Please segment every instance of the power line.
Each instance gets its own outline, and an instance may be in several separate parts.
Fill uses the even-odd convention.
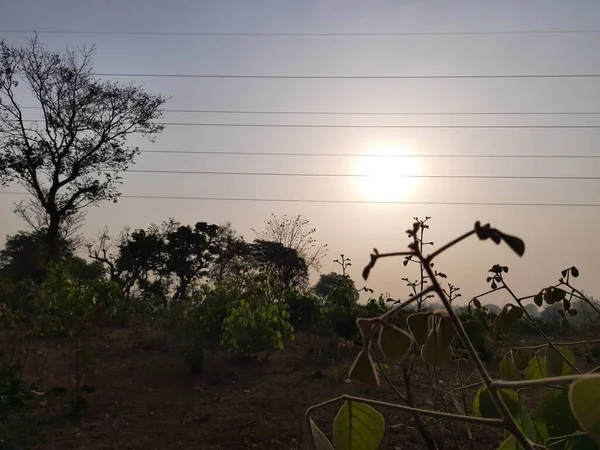
[[[359,129],[599,129],[600,125],[504,125],[407,125],[370,125],[348,124],[288,124],[266,123],[239,123],[225,122],[221,123],[199,122],[195,123],[187,122],[154,122],[155,125],[174,126],[215,127],[221,128],[225,127],[232,128],[300,128],[308,129],[312,128],[331,129],[350,129],[354,128]],[[24,119],[23,122],[34,123],[41,123],[45,121],[39,119]],[[14,120],[11,122],[18,122]]]
[[[468,36],[491,35],[541,35],[564,34],[590,34],[600,33],[600,29],[542,30],[516,30],[482,31],[442,31],[372,32],[195,32],[173,31],[114,31],[92,30],[38,30],[12,29],[2,29],[0,33],[23,34],[35,33],[39,34],[70,35],[126,35],[141,36],[145,35],[152,36],[187,36],[210,37],[249,37],[253,36],[260,37],[366,37],[421,36]]]
[[[92,75],[111,77],[144,78],[187,78],[210,79],[301,79],[359,80],[361,79],[365,80],[372,79],[378,80],[387,79],[423,79],[428,80],[451,79],[557,79],[600,78],[600,74],[585,74],[581,73],[571,74],[503,74],[459,75],[273,75],[261,74],[257,75],[231,74],[187,74],[165,73],[160,74],[142,73],[114,73],[95,73]]]
[[[265,176],[288,177],[341,178],[353,177],[356,178],[378,178],[379,175],[357,174],[313,173],[302,173],[258,172],[213,171],[175,170],[131,169],[126,171],[130,173],[157,174],[183,174],[206,175],[229,176]],[[482,179],[486,180],[497,179],[509,179],[513,180],[518,179],[541,180],[600,180],[600,176],[515,176],[493,175],[434,175],[398,174],[397,177],[408,178],[439,179]],[[394,175],[386,175],[383,177],[389,177]]]
[[[600,207],[600,204],[588,203],[542,203],[532,202],[528,203],[506,202],[444,202],[422,201],[378,201],[358,200],[304,199],[262,198],[240,197],[207,197],[185,196],[132,195],[121,195],[119,198],[136,199],[177,200],[218,201],[231,202],[264,202],[271,203],[275,202],[284,203],[313,203],[336,204],[391,204],[414,205],[466,206],[512,206],[535,207],[580,207],[593,208]],[[25,192],[18,192],[0,191],[0,195],[30,195]]]
[[[376,154],[352,153],[312,153],[290,152],[247,152],[225,151],[207,151],[185,150],[142,150],[141,153],[172,154],[189,154],[212,155],[258,156],[312,157],[374,157],[397,158],[471,158],[494,159],[513,159],[532,159],[536,158],[543,159],[599,159],[600,155],[524,155],[476,154]]]
[[[496,112],[478,111],[466,112],[454,111],[393,111],[312,111],[276,110],[247,110],[225,109],[164,109],[163,111],[167,113],[187,113],[210,114],[273,115],[413,115],[417,116],[422,115],[458,116],[465,115],[517,115],[534,116],[539,115],[566,116],[573,115],[577,116],[594,115],[600,115],[600,112],[588,112],[580,111],[562,112],[558,111],[534,112],[506,112],[500,111]],[[40,110],[43,108],[36,106],[22,106],[21,109],[33,109]]]
[[[180,122],[162,122],[157,124],[168,126],[185,126],[208,127],[252,128],[323,128],[344,129],[349,128],[372,129],[599,129],[600,125],[399,125],[395,124],[391,125],[369,125],[347,124],[292,124],[258,123],[254,124],[246,123],[214,123],[202,122],[198,123]]]

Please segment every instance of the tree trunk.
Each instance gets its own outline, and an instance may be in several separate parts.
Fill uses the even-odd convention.
[[[60,254],[60,218],[57,216],[50,216],[50,222],[48,227],[46,231],[45,241],[46,241],[48,257],[50,261],[55,261],[59,258]]]

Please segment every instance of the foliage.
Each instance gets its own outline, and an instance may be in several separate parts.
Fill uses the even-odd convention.
[[[161,117],[160,108],[166,100],[161,96],[149,94],[133,84],[122,85],[118,83],[98,80],[93,73],[93,49],[66,50],[63,54],[50,51],[36,37],[21,49],[0,41],[0,141],[3,151],[0,157],[0,179],[1,183],[15,182],[25,187],[32,197],[18,205],[17,211],[35,230],[43,230],[54,254],[59,238],[67,236],[78,224],[85,208],[105,200],[115,200],[118,196],[119,173],[128,168],[139,151],[137,147],[127,146],[127,137],[135,133],[150,137],[162,130],[163,126],[154,120]],[[41,108],[42,120],[28,121],[18,99],[27,89]]]
[[[327,299],[328,303],[334,303],[342,306],[349,307],[357,303],[359,298],[359,293],[353,280],[348,276],[344,274],[339,274],[335,272],[333,272],[326,274],[322,274],[314,287],[315,293],[321,297]]]
[[[303,329],[308,330],[312,329],[318,325],[321,319],[322,300],[308,292],[302,292],[292,289],[288,289],[284,295],[289,315],[289,321],[295,329]]]
[[[462,311],[458,316],[472,344],[477,351],[482,361],[490,361],[492,357],[491,345],[496,331],[493,324],[494,315],[488,312],[487,307],[475,308],[470,306]],[[459,342],[458,345],[459,348],[464,348]]]
[[[383,402],[345,395],[309,408],[305,418],[305,448],[316,448],[317,440],[321,448],[330,448],[330,443],[323,435],[316,432],[311,416],[315,410],[334,402],[351,399],[356,402],[369,403],[410,412],[418,419],[422,416],[464,422],[468,429],[470,423],[504,428],[505,436],[497,449],[597,449],[600,442],[600,377],[595,370],[586,375],[577,368],[575,354],[567,349],[569,342],[557,345],[540,328],[531,308],[524,308],[524,300],[532,300],[537,306],[561,304],[557,310],[562,328],[572,330],[571,318],[578,316],[573,310],[574,301],[581,301],[599,314],[592,302],[571,285],[570,278],[580,276],[575,266],[563,271],[558,284],[544,289],[536,295],[521,297],[515,295],[505,279],[509,267],[496,264],[489,271],[493,274],[487,278],[492,292],[505,291],[512,299],[496,315],[492,315],[481,305],[480,296],[476,297],[459,313],[452,307],[450,295],[439,283],[438,278],[444,278],[432,268],[435,256],[474,234],[481,240],[490,240],[497,244],[504,243],[521,257],[526,247],[520,239],[478,222],[473,229],[427,256],[423,254],[419,231],[423,223],[417,220],[409,233],[414,239],[407,251],[381,254],[376,249],[363,273],[365,279],[381,257],[402,256],[408,261],[417,260],[424,269],[428,286],[376,317],[358,319],[356,323],[362,337],[361,349],[348,374],[353,380],[369,385],[379,385],[380,379],[373,363],[372,345],[376,338],[383,355],[391,359],[403,358],[410,368],[419,353],[429,373],[432,367],[456,361],[458,389],[451,390],[439,384],[437,376],[431,377],[433,389],[443,393],[441,409],[418,409],[400,394],[389,377],[383,377],[404,404]],[[501,379],[494,379],[484,364],[474,344],[487,345],[494,333],[501,333],[509,338],[516,325],[522,322],[529,324],[545,342],[541,345],[512,347],[500,364]],[[407,331],[393,326],[389,319],[433,292],[442,301],[443,310],[417,311],[407,317]],[[461,370],[458,342],[474,367],[479,381],[467,386],[477,388],[470,414],[467,405],[466,382]],[[533,414],[524,399],[530,392],[539,387],[550,387]],[[334,448],[377,448],[380,443],[362,439],[360,444],[339,446],[334,433]],[[438,448],[434,440],[427,440],[428,433],[422,433],[429,448]],[[456,407],[456,412],[450,412],[445,394]],[[369,424],[370,431],[379,433],[380,424]],[[458,447],[460,447],[451,422],[450,430]],[[410,380],[405,371],[404,383]]]
[[[264,277],[258,277],[242,289],[224,321],[222,340],[227,347],[233,349],[243,356],[250,357],[255,357],[262,352],[269,354],[274,350],[282,350],[286,340],[294,339],[293,328],[288,321],[289,317],[285,303],[273,297],[274,293]]]

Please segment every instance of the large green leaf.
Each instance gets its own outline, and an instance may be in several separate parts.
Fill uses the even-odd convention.
[[[368,405],[358,402],[345,402],[338,412],[334,422],[334,446],[335,450],[375,450],[378,448],[384,433],[385,424],[383,416],[377,411]]]
[[[429,334],[429,319],[430,313],[426,312],[421,312],[412,314],[407,318],[407,324],[416,342],[420,345],[424,345],[426,341]]]
[[[579,429],[578,424],[570,409],[568,391],[565,389],[556,388],[549,391],[544,395],[537,408],[535,414],[535,421],[545,424],[548,436],[551,437],[557,437],[571,434]],[[565,442],[551,446],[554,449],[559,450],[564,448]]]
[[[547,373],[546,360],[542,357],[536,354],[530,361],[524,373],[526,379],[530,380],[534,380],[548,377]]]
[[[569,401],[571,410],[583,430],[598,443],[600,443],[600,375],[596,374],[591,374],[583,377],[572,383],[569,389]]]
[[[324,434],[318,427],[310,417],[309,421],[305,428],[304,433],[303,450],[333,450],[333,446]]]
[[[362,350],[357,356],[349,372],[349,378],[366,384],[372,386],[377,386],[379,383],[379,379],[376,371],[373,366],[373,362],[370,354]]]
[[[525,370],[527,367],[531,358],[529,351],[523,348],[518,348],[514,353],[513,359],[516,366],[519,370]]]
[[[421,356],[425,362],[433,366],[439,366],[445,364],[451,360],[452,354],[452,348],[449,346],[444,346],[438,336],[439,330],[433,329],[430,333],[428,338],[421,350]]]
[[[510,330],[511,326],[511,322],[506,311],[506,309],[503,309],[497,316],[494,322],[495,327],[501,332],[504,333],[508,333]]]
[[[523,315],[523,311],[521,307],[513,305],[512,308],[509,309],[507,313],[507,317],[511,324],[513,324],[520,320]]]
[[[456,336],[456,331],[452,321],[449,316],[442,316],[440,319],[438,337],[441,345],[446,347],[451,345],[454,340]]]
[[[502,418],[500,411],[497,408],[492,397],[492,396],[487,387],[480,388],[475,397],[473,403],[473,411],[475,415],[487,418]],[[520,408],[519,399],[515,391],[508,389],[502,389],[498,391],[512,416],[514,417],[519,414]]]
[[[379,341],[380,348],[386,357],[392,360],[398,360],[403,358],[408,352],[412,344],[412,338],[410,334],[391,324],[384,322],[380,328]]]
[[[510,380],[516,380],[519,376],[519,372],[514,360],[508,352],[503,359],[500,365],[500,371],[502,375],[506,378]]]
[[[535,443],[540,441],[535,425],[528,412],[523,400],[519,397],[519,413],[515,418],[515,422],[528,440]],[[523,448],[517,441],[515,437],[511,435],[503,442],[497,450],[522,450]]]
[[[563,359],[560,355],[561,354],[574,365],[576,360],[574,354],[562,347],[557,347],[558,351],[555,350],[551,347],[547,347],[545,352],[546,356],[548,376],[559,376],[571,374],[572,369]]]

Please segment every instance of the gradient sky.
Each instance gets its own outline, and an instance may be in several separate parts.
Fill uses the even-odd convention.
[[[591,295],[600,296],[599,208],[263,203],[135,199],[121,199],[118,204],[105,204],[90,210],[83,231],[89,238],[106,225],[115,236],[124,226],[145,227],[172,217],[183,223],[230,221],[245,238],[253,238],[252,228],[260,228],[268,214],[303,214],[317,229],[317,240],[330,246],[323,271],[336,269],[331,260],[343,252],[354,261],[350,273],[361,287],[360,273],[373,246],[383,251],[403,249],[407,243],[404,232],[415,217],[432,216],[429,238],[440,244],[471,228],[477,219],[524,238],[528,249],[522,259],[491,243],[471,240],[440,257],[437,265],[467,298],[486,289],[487,270],[496,262],[511,267],[507,279],[519,294],[526,295],[555,282],[561,269],[576,264],[582,273],[578,285]],[[53,49],[96,43],[96,72],[310,75],[427,75],[600,73],[600,33],[579,34],[366,36],[216,36],[174,36],[42,34],[43,41]],[[334,33],[542,30],[600,29],[600,3],[596,1],[317,1],[166,1],[146,0],[87,2],[74,0],[0,2],[0,29],[104,31]],[[562,112],[600,111],[600,79],[335,80],[282,80],[145,78],[138,81],[150,91],[170,96],[166,108],[311,111]],[[415,154],[598,155],[599,129],[371,129],[208,128],[166,127],[154,145],[140,141],[141,149],[319,153],[378,153],[384,150]],[[124,174],[123,194],[365,200],[364,193],[353,178],[313,178]],[[403,198],[408,201],[461,202],[599,203],[600,181],[420,179]],[[546,125],[597,124],[600,116],[308,116],[181,114],[166,113],[166,121],[383,125],[540,124]],[[360,171],[360,161],[350,158],[280,157],[141,154],[135,168],[148,169],[350,173]],[[600,173],[600,159],[417,159],[423,174],[596,176]],[[406,294],[401,277],[416,277],[397,260],[379,262],[367,286],[397,296]],[[12,212],[15,196],[0,196],[1,237],[25,227]],[[23,44],[26,34],[0,33],[9,43]],[[502,305],[507,299],[499,294],[493,300]]]

